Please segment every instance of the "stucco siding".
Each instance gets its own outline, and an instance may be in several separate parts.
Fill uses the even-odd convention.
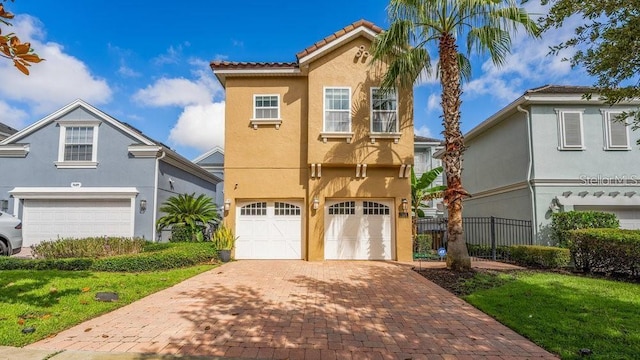
[[[529,157],[528,153],[527,128],[526,117],[524,113],[515,113],[489,130],[466,142],[467,149],[463,156],[463,187],[473,195],[494,189],[519,183],[527,180],[528,162]]]
[[[487,217],[492,216],[510,219],[527,220],[532,220],[532,212],[530,190],[527,188],[516,190],[478,198],[469,198],[464,201],[463,216],[468,217]]]

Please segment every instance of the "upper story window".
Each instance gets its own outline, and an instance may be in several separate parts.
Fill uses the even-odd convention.
[[[282,122],[280,115],[280,103],[278,94],[257,94],[253,96],[253,117],[250,122],[254,129],[257,129],[259,125],[274,125],[278,130]]]
[[[628,126],[626,119],[620,121],[618,118],[622,113],[622,111],[615,111],[601,110],[603,117],[605,150],[630,150]]]
[[[583,121],[583,110],[565,110],[555,109],[558,117],[559,137],[559,150],[584,150]]]
[[[342,133],[351,132],[351,93],[350,88],[330,88],[328,87],[324,89],[324,132]]]
[[[378,88],[371,88],[371,131],[375,133],[393,133],[398,132],[397,109],[397,94],[395,90],[392,90],[384,92]]]
[[[279,110],[279,95],[254,95],[254,119],[280,119]]]
[[[97,150],[98,130],[99,122],[58,122],[60,129],[60,135],[58,161],[55,163],[58,168],[97,168]]]

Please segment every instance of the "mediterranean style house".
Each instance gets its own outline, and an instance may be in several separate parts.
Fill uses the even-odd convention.
[[[0,141],[0,168],[2,172],[0,184],[0,204],[10,212],[22,219],[24,247],[34,245],[42,241],[68,237],[111,236],[138,237],[154,240],[160,238],[155,226],[156,220],[162,215],[159,210],[160,205],[173,195],[187,193],[205,194],[213,198],[219,178],[181,156],[161,143],[149,138],[128,124],[123,123],[81,100],[76,100],[70,104]]]
[[[408,261],[412,258],[411,221],[407,204],[410,193],[410,172],[413,162],[412,89],[382,92],[378,87],[386,68],[384,63],[371,63],[369,51],[372,39],[383,30],[368,21],[361,20],[342,29],[297,54],[295,62],[257,63],[214,61],[210,66],[226,91],[225,148],[224,174],[225,180],[225,222],[238,235],[234,257],[241,259],[303,259],[314,261],[329,259],[382,259]]]
[[[597,93],[588,101],[582,95],[593,91],[586,87],[548,85],[526,91],[522,96],[481,123],[465,135],[463,184],[472,196],[464,201],[464,216],[492,216],[528,220],[534,223],[534,237],[541,245],[548,242],[548,228],[552,212],[576,210],[595,210],[616,213],[623,228],[640,229],[640,154],[637,144],[640,134],[615,118],[622,112],[637,108],[638,103],[628,103],[611,107],[598,100]]]

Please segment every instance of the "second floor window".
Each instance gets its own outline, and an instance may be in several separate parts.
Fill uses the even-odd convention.
[[[254,119],[280,119],[279,108],[279,95],[254,95]]]
[[[95,168],[97,165],[97,158],[98,122],[86,122],[79,123],[77,122],[59,121],[60,131],[60,138],[58,158],[56,165],[59,168]]]
[[[349,88],[324,88],[324,132],[351,132],[351,114],[350,110],[351,106],[351,97]]]
[[[397,98],[396,91],[394,90],[384,92],[377,88],[371,88],[371,119],[372,117],[371,131],[375,133],[394,133],[398,131],[397,116]]]
[[[628,128],[626,121],[617,119],[623,113],[619,111],[602,111],[604,123],[605,139],[605,150],[630,150]]]
[[[559,150],[584,150],[582,114],[583,115],[582,110],[556,110],[558,115],[559,133]]]

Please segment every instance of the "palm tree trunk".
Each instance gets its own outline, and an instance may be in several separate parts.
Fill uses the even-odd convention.
[[[444,201],[448,211],[447,242],[448,240],[447,267],[453,270],[460,271],[469,270],[471,266],[470,260],[463,234],[462,217],[462,198],[468,194],[463,188],[461,179],[462,167],[462,154],[464,147],[462,134],[460,130],[460,117],[461,95],[460,77],[457,46],[453,35],[447,34],[440,38],[439,46],[440,64],[440,79],[442,87],[442,97],[443,119],[445,143],[444,166],[448,188],[445,192]]]

